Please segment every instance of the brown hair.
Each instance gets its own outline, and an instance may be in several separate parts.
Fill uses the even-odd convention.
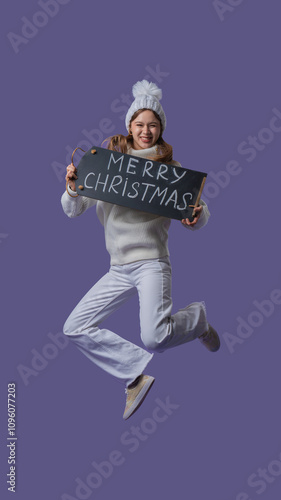
[[[158,154],[153,156],[152,160],[167,163],[171,163],[173,160],[173,150],[172,146],[165,142],[162,137],[163,130],[161,120],[158,114],[152,110],[151,110],[160,123],[160,135],[156,143],[158,147]],[[133,147],[133,142],[132,135],[129,134],[125,136],[121,134],[117,134],[104,140],[103,143],[107,141],[107,149],[120,152],[126,154],[128,149]],[[148,108],[144,108],[136,111],[131,118],[130,123],[137,118],[139,114]]]

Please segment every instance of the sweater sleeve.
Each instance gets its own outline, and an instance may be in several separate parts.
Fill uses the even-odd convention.
[[[67,186],[67,192],[66,190],[63,194],[61,198],[61,202],[63,210],[66,215],[71,218],[81,215],[83,213],[89,208],[97,203],[97,200],[90,198],[78,195]]]

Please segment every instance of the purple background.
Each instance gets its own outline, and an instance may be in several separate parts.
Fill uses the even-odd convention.
[[[267,305],[269,313],[256,315],[254,301],[268,300],[273,291],[280,288],[280,224],[279,217],[281,132],[268,133],[274,107],[281,112],[280,31],[280,0],[230,2],[237,5],[219,16],[211,0],[160,2],[100,2],[69,0],[52,16],[38,17],[39,2],[15,0],[5,4],[5,15],[1,15],[3,57],[2,62],[2,171],[0,242],[2,310],[1,315],[2,354],[1,367],[1,499],[11,498],[6,486],[7,460],[7,384],[15,380],[17,389],[17,497],[22,500],[70,500],[82,498],[169,499],[278,500],[281,491],[280,392],[280,327],[281,305]],[[58,335],[68,314],[93,283],[108,270],[109,259],[104,246],[103,230],[93,210],[72,221],[61,210],[60,197],[64,190],[64,168],[69,162],[66,148],[74,149],[85,137],[83,130],[99,129],[100,141],[112,133],[125,133],[123,95],[131,97],[131,85],[146,76],[161,87],[168,126],[163,137],[174,147],[174,158],[186,168],[223,173],[231,160],[237,160],[236,175],[221,174],[220,185],[209,176],[205,192],[211,213],[209,224],[197,233],[188,232],[174,220],[170,233],[174,311],[195,300],[206,300],[208,318],[221,334],[222,346],[218,353],[211,354],[197,342],[155,356],[147,371],[156,377],[155,385],[140,410],[127,422],[122,420],[125,398],[122,386],[92,364],[72,345],[48,352],[49,333]],[[138,299],[132,300],[106,322],[117,332],[139,344]],[[84,481],[93,470],[92,462],[106,462],[114,449],[122,453],[123,465],[114,466],[100,486],[76,495],[76,477]],[[9,31],[22,36],[23,18],[45,24],[15,52],[7,36]],[[18,370],[20,364],[31,369],[34,350],[54,357],[24,382]],[[257,323],[244,339],[230,348],[225,333],[237,337],[238,317]],[[265,143],[255,157],[239,152],[238,145],[259,133]],[[168,398],[176,407],[161,424],[152,420],[155,408]],[[135,438],[136,451],[121,442],[124,432],[132,438],[134,427],[141,427],[143,440]],[[257,478],[263,468],[267,470],[267,479]],[[110,134],[100,128],[111,127]]]

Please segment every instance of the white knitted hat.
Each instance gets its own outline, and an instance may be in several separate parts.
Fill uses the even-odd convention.
[[[156,112],[160,118],[163,130],[164,131],[166,124],[166,117],[163,109],[159,101],[161,100],[162,96],[162,90],[158,88],[156,84],[147,81],[147,80],[143,80],[138,82],[133,86],[132,91],[133,95],[135,98],[127,113],[125,120],[126,127],[129,132],[129,127],[130,121],[135,112],[141,109],[149,109]]]

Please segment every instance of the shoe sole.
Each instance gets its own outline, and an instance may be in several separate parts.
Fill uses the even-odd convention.
[[[155,381],[155,380],[152,376],[152,378],[148,380],[139,393],[135,400],[135,403],[131,405],[130,409],[127,412],[123,417],[124,420],[126,420],[133,415],[143,402]]]

